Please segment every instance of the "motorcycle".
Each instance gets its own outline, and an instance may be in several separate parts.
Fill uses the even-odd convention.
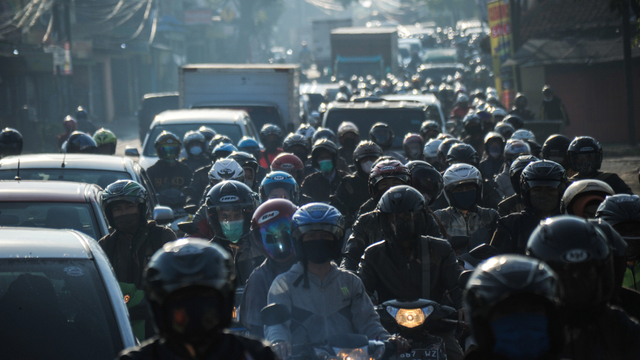
[[[241,323],[240,318],[240,307],[244,291],[244,286],[240,286],[236,288],[234,302],[234,306],[232,314],[232,321],[231,326],[228,330],[232,333],[243,336],[251,336],[249,330]]]

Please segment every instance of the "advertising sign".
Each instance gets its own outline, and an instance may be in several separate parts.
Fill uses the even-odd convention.
[[[491,48],[493,64],[495,84],[502,103],[509,108],[515,96],[516,90],[516,82],[515,69],[512,67],[506,67],[502,66],[506,61],[512,57],[514,53],[512,35],[510,9],[508,0],[494,0],[487,3],[488,11],[489,25],[491,32]]]

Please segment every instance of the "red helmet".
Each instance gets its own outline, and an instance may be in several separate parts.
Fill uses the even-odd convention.
[[[271,171],[282,171],[290,173],[299,185],[303,179],[304,175],[304,165],[302,161],[295,155],[290,153],[281,153],[276,156],[272,162],[271,167]]]
[[[408,158],[412,160],[416,160],[421,159],[424,145],[424,140],[419,134],[415,133],[407,133],[403,141],[403,147],[405,154]]]
[[[294,258],[295,254],[291,234],[291,221],[293,214],[297,211],[297,207],[290,201],[285,199],[273,199],[267,201],[258,207],[254,213],[251,222],[251,230],[253,243],[256,247],[264,256],[272,259],[278,262],[284,263]]]
[[[369,193],[374,199],[378,199],[383,195],[377,188],[378,183],[385,178],[396,178],[403,182],[406,185],[410,185],[411,179],[411,173],[407,167],[397,160],[382,160],[374,165],[370,173],[368,183],[369,189]]]
[[[65,129],[68,133],[71,133],[77,130],[77,122],[74,118],[69,115],[68,115],[64,118],[63,123],[63,125]]]

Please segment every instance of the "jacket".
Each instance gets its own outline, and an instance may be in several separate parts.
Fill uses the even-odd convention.
[[[301,186],[301,191],[305,194],[314,199],[314,201],[319,202],[329,203],[331,194],[334,194],[340,182],[347,174],[339,170],[334,170],[333,178],[329,179],[321,172],[316,172],[306,177]]]
[[[330,204],[338,209],[347,219],[347,224],[350,225],[355,221],[356,214],[360,208],[370,197],[368,190],[368,177],[360,172],[356,172],[355,174],[346,175],[337,186],[335,194],[330,197]]]
[[[640,263],[636,262],[635,264],[631,266],[627,265],[627,269],[624,275],[623,286],[635,290],[640,290]]]
[[[497,227],[491,241],[491,245],[495,247],[501,253],[511,253],[524,255],[527,243],[530,236],[542,219],[526,209],[520,212],[511,214],[501,218],[498,220]]]
[[[557,97],[553,95],[553,99],[549,101],[542,101],[540,108],[540,112],[541,120],[562,120],[566,126],[570,125],[569,117],[563,104],[561,100]]]
[[[192,171],[188,166],[178,161],[171,163],[164,160],[159,160],[147,169],[148,176],[151,181],[156,192],[157,193],[170,189],[182,190],[182,188],[189,186],[192,178]]]
[[[504,164],[504,159],[501,155],[498,159],[488,156],[480,162],[478,167],[484,179],[494,179],[495,176],[500,173]]]
[[[194,199],[189,202],[197,204],[201,201],[203,194],[206,195],[205,190],[209,185],[209,181],[208,174],[212,166],[211,164],[198,169],[194,172],[191,180],[190,187],[194,189]]]
[[[498,217],[497,211],[493,209],[489,209],[477,206],[474,210],[470,211],[465,215],[460,211],[454,207],[450,207],[441,210],[435,211],[435,215],[439,218],[448,231],[450,236],[456,236],[460,235],[469,236],[469,250],[483,243],[487,243],[491,240],[491,236],[495,230]]]
[[[193,173],[197,170],[205,166],[207,166],[211,164],[211,163],[210,159],[206,156],[204,155],[200,155],[202,156],[188,156],[180,160],[180,162],[186,165],[190,168],[191,172]]]
[[[502,217],[518,212],[523,211],[525,207],[519,194],[515,194],[500,202],[498,206],[498,213],[500,217]]]
[[[530,121],[535,119],[535,114],[530,110],[526,108],[513,108],[509,113],[510,115],[514,115],[519,116],[522,120],[526,121]]]
[[[360,216],[354,224],[352,228],[352,232],[345,244],[341,262],[341,267],[354,272],[358,269],[358,265],[365,250],[370,245],[376,243],[384,239],[377,217],[377,212],[373,211]],[[432,215],[427,214],[427,231],[424,235],[440,238],[442,237],[439,227]]]
[[[332,336],[339,334],[364,334],[370,339],[385,339],[390,336],[380,323],[379,315],[375,311],[362,282],[355,274],[339,268],[332,263],[330,272],[326,275],[322,281],[313,273],[308,272],[309,288],[304,288],[301,280],[303,275],[303,265],[299,261],[288,271],[278,276],[271,286],[268,296],[268,303],[275,303],[282,304],[288,307],[294,320],[286,323],[270,326],[265,326],[265,339],[271,342],[287,341],[294,345],[309,342],[320,342]]]
[[[503,199],[511,196],[515,194],[512,184],[510,180],[509,172],[509,168],[505,166],[502,172],[496,175],[494,180],[497,185],[497,190],[499,194]]]
[[[277,155],[278,155],[283,152],[283,148],[278,148],[275,152],[269,153],[267,153],[265,149],[261,150],[260,156],[258,160],[260,166],[266,169],[270,169],[271,164]]]
[[[462,291],[458,286],[458,280],[461,270],[457,265],[455,255],[448,241],[423,235],[417,243],[414,252],[415,258],[409,259],[404,255],[398,245],[391,241],[384,240],[367,247],[358,268],[358,275],[362,280],[367,291],[371,296],[377,291],[378,303],[396,299],[408,301],[424,298],[443,303],[446,292],[451,295],[453,306],[458,309],[462,308]],[[428,270],[429,280],[424,282],[423,276]],[[427,260],[429,265],[429,269],[422,269]],[[428,252],[429,259],[425,260],[425,252]],[[423,249],[424,244],[428,244],[428,249]]]
[[[585,179],[595,179],[600,180],[610,185],[616,194],[633,194],[632,190],[617,174],[608,172],[602,172],[598,171],[595,175],[591,176],[582,176],[578,173],[570,179],[575,181]]]

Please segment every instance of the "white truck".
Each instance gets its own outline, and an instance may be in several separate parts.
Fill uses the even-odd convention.
[[[299,66],[288,64],[192,64],[180,67],[179,80],[179,107],[188,109],[203,108],[241,109],[248,113],[258,131],[267,123],[272,123],[281,127],[285,133],[295,131],[300,124],[299,97]]]

